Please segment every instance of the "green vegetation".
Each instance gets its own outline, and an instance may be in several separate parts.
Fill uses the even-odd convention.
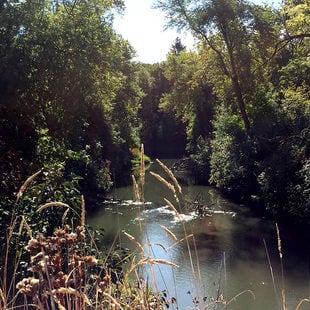
[[[97,247],[99,233],[93,231],[85,225],[85,203],[82,196],[79,214],[70,205],[55,201],[44,204],[32,212],[39,217],[43,214],[53,212],[62,214],[62,220],[58,227],[50,235],[31,228],[26,219],[13,212],[9,229],[6,236],[4,254],[4,262],[0,284],[0,308],[5,310],[22,308],[29,309],[73,310],[94,309],[161,309],[178,307],[178,300],[174,297],[168,296],[166,291],[158,291],[154,267],[162,264],[173,269],[179,266],[168,260],[159,258],[153,258],[154,248],[160,246],[168,253],[181,243],[185,243],[187,250],[186,257],[191,263],[192,273],[196,295],[192,300],[195,309],[226,309],[231,304],[237,303],[241,295],[248,295],[255,300],[255,293],[250,290],[243,291],[232,297],[224,296],[221,292],[222,288],[218,286],[216,296],[205,296],[195,238],[191,226],[187,226],[177,209],[185,208],[182,188],[170,169],[157,159],[164,173],[164,177],[155,173],[151,173],[154,177],[171,191],[174,196],[174,202],[164,198],[166,203],[177,216],[182,224],[184,236],[180,239],[167,227],[161,226],[172,244],[168,247],[158,243],[153,244],[148,241],[143,245],[134,237],[126,232],[122,233],[135,245],[136,250],[131,253],[125,250],[112,248],[104,252]],[[18,192],[14,211],[20,202],[25,191],[32,187],[34,180],[40,175],[41,170],[27,179]],[[141,159],[140,174],[140,187],[135,184],[136,197],[143,196],[145,171],[143,146],[140,155]],[[282,273],[281,309],[287,310],[286,301],[286,294]],[[282,268],[282,261],[283,257],[279,230],[276,224],[278,248]],[[299,301],[296,306],[296,310],[309,303],[309,299],[305,298]],[[272,266],[269,265],[275,292],[276,299],[279,293],[276,287]],[[267,248],[265,244],[269,264],[271,264]],[[152,279],[146,276],[147,271]],[[140,223],[141,230],[145,227]]]
[[[171,84],[171,90],[162,96],[159,107],[163,109],[173,111],[186,125],[188,151],[195,163],[200,177],[220,189],[222,193],[257,208],[264,207],[280,221],[289,224],[310,224],[309,200],[310,117],[309,66],[310,29],[305,17],[309,12],[309,3],[305,1],[286,1],[278,11],[268,6],[256,5],[241,1],[228,0],[218,1],[175,1],[165,0],[157,2],[157,6],[166,12],[169,26],[190,30],[198,41],[198,52],[188,52],[183,49],[179,53],[171,52],[165,63],[165,76]]]
[[[129,147],[135,146],[139,142],[137,113],[141,92],[137,84],[136,69],[131,62],[133,51],[128,42],[115,33],[112,27],[112,12],[122,9],[122,1],[99,1],[53,2],[43,0],[35,3],[29,2],[1,1],[0,85],[1,89],[0,109],[1,119],[1,132],[0,141],[1,151],[2,183],[5,187],[20,184],[23,179],[37,170],[43,168],[50,173],[54,169],[62,170],[63,181],[72,180],[77,176],[82,178],[79,183],[79,188],[85,195],[87,200],[90,193],[101,191],[106,192],[111,187],[111,172],[122,180],[122,172],[130,169]],[[6,188],[10,194],[16,188]]]
[[[147,285],[135,285],[134,280],[128,281],[129,274],[141,265],[163,264],[168,262],[150,259],[136,262],[126,249],[99,249],[96,243],[100,234],[85,225],[85,204],[82,196],[80,214],[76,212],[70,205],[56,201],[47,203],[32,211],[40,221],[52,214],[54,215],[61,214],[61,223],[57,223],[57,228],[50,233],[46,232],[42,233],[48,222],[41,229],[29,225],[26,219],[16,213],[16,207],[25,191],[41,172],[37,172],[24,183],[18,193],[16,203],[4,244],[4,263],[1,269],[0,288],[0,308],[4,310],[23,308],[28,309],[49,309],[53,310],[86,309],[136,309],[142,305],[148,309],[161,309],[163,302],[161,294],[154,294]],[[124,272],[124,265],[129,261],[133,261],[128,271]],[[29,223],[34,223],[30,218]]]
[[[81,202],[77,197],[85,196],[86,205],[90,210],[115,185],[129,182],[132,165],[138,159],[130,152],[143,142],[150,156],[180,157],[186,154],[192,159],[198,182],[209,183],[220,189],[222,193],[274,216],[278,221],[294,228],[306,229],[310,223],[310,62],[309,57],[310,37],[308,1],[286,0],[279,10],[238,0],[205,1],[165,0],[157,1],[157,6],[167,13],[169,26],[187,29],[197,38],[197,51],[188,51],[179,39],[174,42],[165,62],[158,64],[141,64],[133,61],[134,51],[130,44],[113,30],[113,16],[125,8],[122,0],[35,1],[1,0],[0,5],[0,215],[1,245],[5,244],[8,228],[14,226],[10,219],[23,216],[32,232],[40,231],[49,235],[61,224],[63,212],[46,210],[44,216],[34,211],[40,206],[53,201],[60,201],[71,206],[72,218],[79,213]],[[32,181],[32,186],[15,201],[20,185],[37,171],[41,172]],[[10,250],[23,241],[12,234]]]

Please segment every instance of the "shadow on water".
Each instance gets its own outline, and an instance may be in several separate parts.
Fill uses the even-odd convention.
[[[278,250],[276,231],[274,224],[266,220],[254,216],[244,207],[230,202],[219,195],[217,191],[210,187],[190,185],[183,187],[183,194],[188,201],[193,200],[200,196],[207,209],[206,216],[201,218],[194,213],[182,214],[182,222],[175,213],[164,202],[164,197],[173,201],[173,196],[169,190],[151,176],[147,174],[145,189],[145,204],[133,204],[133,191],[131,186],[116,189],[112,195],[120,201],[113,203],[109,202],[95,213],[89,216],[88,223],[95,228],[104,228],[104,245],[108,247],[115,241],[122,246],[134,250],[134,245],[121,233],[124,230],[134,236],[143,244],[151,243],[152,247],[152,257],[166,259],[173,262],[180,267],[173,269],[167,266],[156,267],[157,285],[160,290],[165,290],[170,296],[176,297],[180,309],[194,308],[193,297],[206,297],[206,303],[212,303],[212,298],[220,298],[222,293],[226,301],[244,291],[251,290],[255,295],[255,299],[248,293],[244,293],[229,305],[228,309],[241,310],[249,309],[256,310],[282,309],[280,305],[282,283],[281,268]],[[295,242],[295,247],[283,248],[284,276],[288,309],[295,309],[299,301],[304,298],[309,298],[310,283],[309,266],[309,258],[306,254],[307,250]],[[191,238],[190,246],[192,255],[193,267],[188,252],[188,244],[183,241],[169,251],[163,250],[171,247],[172,241],[160,226],[168,227],[180,241],[184,236],[184,226],[188,234],[195,234],[196,252]],[[276,293],[270,272],[264,241],[265,241],[275,277]],[[196,260],[196,253],[199,259],[201,285],[197,288],[199,282],[198,267]],[[305,304],[300,310],[309,309],[309,304]],[[151,171],[157,170],[155,165]]]

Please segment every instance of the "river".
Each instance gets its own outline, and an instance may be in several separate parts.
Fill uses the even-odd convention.
[[[173,267],[163,264],[154,265],[157,290],[167,293],[167,300],[176,299],[176,303],[170,305],[170,309],[211,309],[223,309],[226,302],[227,309],[239,310],[266,310],[283,309],[281,291],[284,287],[287,310],[295,309],[302,299],[309,298],[310,293],[309,257],[304,254],[310,252],[296,242],[284,243],[281,251],[283,255],[283,273],[279,254],[276,229],[272,222],[255,216],[244,206],[235,204],[221,197],[215,189],[206,186],[188,185],[182,187],[183,198],[187,201],[197,200],[206,207],[204,217],[200,216],[194,211],[176,213],[163,199],[168,198],[177,207],[173,195],[163,184],[147,173],[143,204],[133,202],[133,186],[117,188],[111,193],[111,198],[118,199],[113,201],[107,200],[95,213],[88,216],[87,221],[93,228],[104,228],[103,244],[108,247],[115,243],[135,251],[137,246],[124,235],[124,231],[135,237],[144,247],[147,257],[171,261],[179,267]],[[154,163],[150,169],[166,177],[164,172]],[[310,303],[303,303],[299,310],[310,309]],[[145,277],[152,283],[152,275],[147,269]],[[174,237],[181,241],[186,236],[190,236],[175,245]],[[218,301],[215,306],[214,301]]]

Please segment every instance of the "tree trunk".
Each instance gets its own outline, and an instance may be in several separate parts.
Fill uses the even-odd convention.
[[[234,75],[234,72],[231,78],[236,96],[237,99],[237,103],[243,120],[245,127],[247,133],[250,134],[251,127],[248,116],[246,111],[242,93],[238,78],[238,77]]]
[[[224,35],[224,37],[228,51],[231,68],[231,76],[230,76],[233,86],[234,90],[237,100],[238,107],[240,111],[245,127],[247,134],[250,135],[251,126],[250,123],[246,110],[244,101],[241,88],[239,81],[236,65],[235,63],[233,54],[232,49],[228,43]]]

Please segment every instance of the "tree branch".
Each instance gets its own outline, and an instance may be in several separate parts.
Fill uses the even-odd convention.
[[[177,0],[179,6],[181,10],[181,12],[184,16],[190,28],[191,29],[198,34],[203,37],[211,49],[216,53],[218,57],[222,67],[225,75],[229,77],[231,77],[231,75],[227,67],[223,57],[221,51],[216,48],[212,43],[206,33],[197,27],[195,25],[192,21],[183,5],[180,2],[180,0]]]
[[[304,33],[306,34],[301,34],[290,36],[290,35],[276,43],[274,50],[274,51],[270,57],[269,57],[267,61],[264,62],[264,65],[268,62],[272,60],[278,52],[287,46],[292,40],[296,39],[300,39],[308,37],[310,37],[310,33]]]

